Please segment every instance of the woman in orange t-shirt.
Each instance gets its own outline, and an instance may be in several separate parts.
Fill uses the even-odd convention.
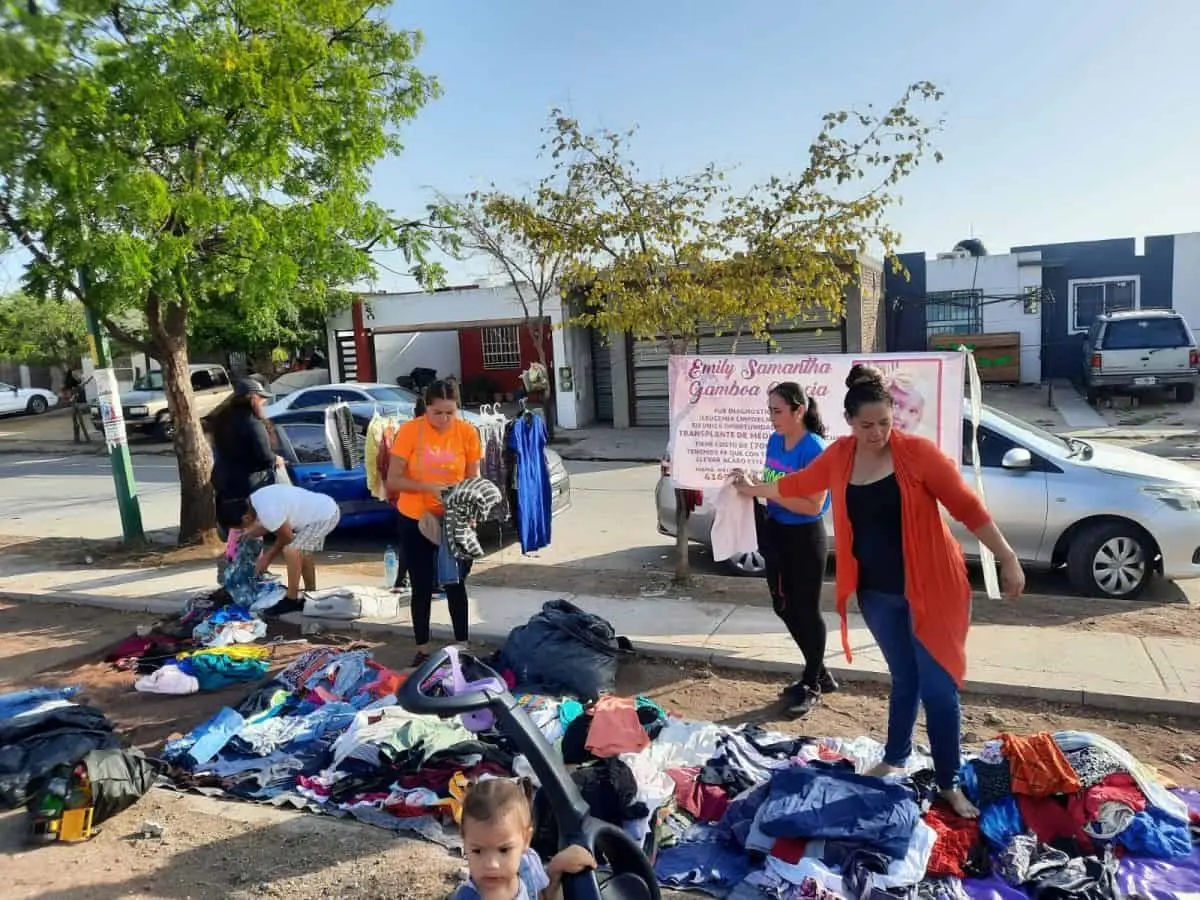
[[[440,379],[429,385],[425,392],[425,411],[400,427],[393,442],[387,480],[388,495],[394,499],[400,516],[399,537],[411,583],[411,613],[417,651],[413,666],[421,664],[429,655],[432,596],[436,587],[438,547],[422,533],[420,522],[426,514],[440,518],[444,512],[441,498],[446,489],[468,478],[479,477],[483,452],[477,428],[458,417],[459,395],[456,383]],[[470,560],[458,560],[459,582],[445,587],[455,640],[462,643],[468,640],[468,602],[466,580],[471,568]]]
[[[1026,583],[1019,560],[978,498],[963,479],[958,467],[932,440],[894,428],[894,401],[878,368],[855,363],[848,378],[844,407],[851,434],[834,442],[807,467],[770,484],[752,485],[743,477],[736,483],[742,495],[793,500],[799,510],[805,497],[815,514],[822,493],[828,490],[832,501],[836,555],[836,597],[846,658],[851,659],[846,615],[850,596],[856,594],[861,614],[885,659],[891,678],[887,741],[882,762],[867,774],[885,776],[902,770],[913,751],[913,734],[920,706],[924,705],[931,752],[942,798],[962,817],[979,815],[956,783],[961,761],[961,712],[959,692],[966,671],[966,640],[970,622],[971,590],[962,549],[940,514],[939,503],[998,557],[1006,596],[1016,599]]]

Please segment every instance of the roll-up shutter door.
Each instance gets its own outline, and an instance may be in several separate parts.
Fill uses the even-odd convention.
[[[818,331],[798,331],[772,334],[776,344],[772,352],[782,354],[839,354],[843,352],[843,336],[841,328],[828,328]]]
[[[669,345],[665,340],[635,341],[632,349],[634,409],[634,424],[638,426],[666,426],[669,422],[668,373]]]
[[[717,337],[702,337],[699,342],[699,354],[704,355],[763,355],[770,352],[769,344],[765,341],[757,339],[744,335],[740,337],[730,334]],[[736,349],[733,347],[736,340]]]
[[[590,333],[591,342],[593,385],[596,408],[596,417],[598,421],[611,423],[613,419],[613,391],[611,347],[605,342],[605,334],[593,328]]]

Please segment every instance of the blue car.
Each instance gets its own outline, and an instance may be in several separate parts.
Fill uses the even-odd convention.
[[[341,513],[340,529],[381,529],[391,533],[396,529],[398,512],[393,507],[374,497],[368,492],[366,470],[362,466],[349,470],[338,469],[332,462],[325,437],[325,409],[307,408],[280,412],[270,419],[278,440],[277,452],[285,459],[292,484],[333,497],[338,502]],[[407,403],[386,404],[354,403],[349,406],[358,430],[359,439],[365,444],[367,427],[375,413],[406,420],[413,416],[414,406]],[[553,515],[557,515],[571,505],[570,478],[558,453],[546,447],[545,454],[550,473]],[[465,410],[460,413],[464,419],[478,424],[479,419],[474,413]]]

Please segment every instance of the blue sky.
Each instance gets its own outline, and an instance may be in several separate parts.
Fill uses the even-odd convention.
[[[937,252],[974,232],[995,253],[1019,244],[1200,230],[1200,117],[1199,1],[1158,0],[1137,4],[1115,0],[1006,0],[1002,3],[963,3],[959,0],[746,0],[651,0],[584,3],[543,0],[398,0],[389,15],[395,25],[422,29],[427,40],[419,64],[441,79],[445,93],[403,131],[406,152],[376,168],[373,197],[402,215],[419,214],[436,189],[455,196],[490,181],[517,191],[545,171],[536,154],[548,110],[561,105],[586,123],[614,128],[641,127],[633,149],[645,172],[684,173],[711,161],[735,169],[735,180],[745,183],[803,167],[805,151],[824,110],[892,101],[909,81],[929,79],[945,89],[944,164],[923,169],[904,186],[905,204],[893,214],[907,250]],[[488,264],[477,260],[451,266],[452,280],[461,282],[488,275]],[[411,281],[381,270],[379,289],[412,289]],[[0,289],[15,287],[16,260],[0,267]],[[404,268],[397,253],[379,257],[389,268]]]
[[[540,176],[539,131],[551,106],[561,105],[585,122],[615,128],[639,125],[634,154],[646,172],[684,173],[711,161],[735,168],[738,182],[803,168],[806,149],[824,110],[892,101],[910,81],[929,79],[945,89],[944,164],[923,169],[904,186],[905,203],[893,214],[906,250],[943,251],[973,232],[995,253],[1019,244],[1200,230],[1200,119],[1199,1],[1157,0],[1142,4],[1104,0],[1007,0],[1001,4],[937,0],[838,2],[831,0],[656,0],[571,3],[534,0],[408,0],[393,7],[391,21],[425,32],[421,66],[441,79],[445,94],[404,130],[405,154],[377,168],[374,197],[397,211],[423,208],[433,188],[455,196],[490,180],[514,190]],[[456,281],[488,274],[487,264],[477,261],[453,266]],[[381,271],[380,288],[406,288],[406,281]],[[394,253],[382,261],[400,269]]]

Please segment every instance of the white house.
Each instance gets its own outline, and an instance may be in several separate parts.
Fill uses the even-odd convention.
[[[439,377],[453,375],[459,379],[466,394],[491,393],[502,395],[518,391],[520,374],[539,359],[533,337],[526,323],[527,315],[512,285],[493,287],[470,285],[429,292],[365,294],[349,308],[331,317],[327,323],[331,380],[392,382],[418,368],[434,369]],[[566,326],[562,304],[556,295],[547,300],[541,312],[546,323],[545,360],[555,382],[556,418],[559,427],[571,430],[596,419],[591,362],[591,348],[587,331]]]

